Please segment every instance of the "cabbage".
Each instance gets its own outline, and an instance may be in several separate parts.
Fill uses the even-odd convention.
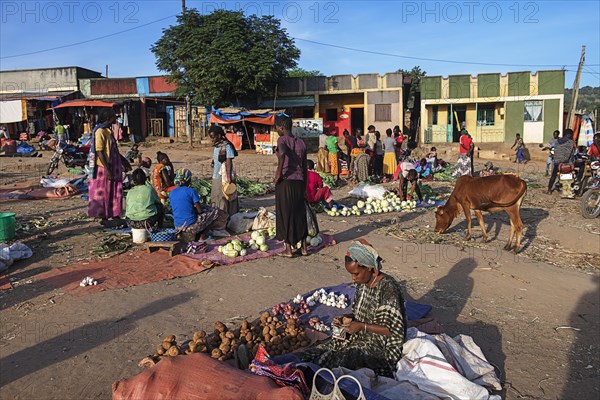
[[[365,202],[361,200],[360,199],[357,203],[357,207],[360,208],[364,208],[365,206]]]
[[[260,236],[256,238],[255,241],[257,245],[261,246],[265,244],[265,238],[262,236]]]

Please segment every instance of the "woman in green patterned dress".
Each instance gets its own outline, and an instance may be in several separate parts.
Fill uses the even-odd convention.
[[[381,272],[381,258],[373,247],[365,240],[354,241],[349,247],[345,262],[345,266],[357,287],[354,298],[352,315],[337,318],[349,335],[345,340],[332,338],[297,354],[302,361],[311,362],[327,368],[343,367],[354,370],[362,368],[370,368],[378,375],[393,377],[397,363],[402,356],[402,348],[406,334],[406,316],[404,302],[399,283],[392,277]]]

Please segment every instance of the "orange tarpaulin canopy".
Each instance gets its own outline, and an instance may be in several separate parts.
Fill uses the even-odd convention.
[[[99,100],[72,100],[61,104],[53,108],[77,107],[112,107],[117,103],[112,103],[106,102]]]

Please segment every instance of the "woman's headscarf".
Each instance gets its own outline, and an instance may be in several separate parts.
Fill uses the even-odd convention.
[[[176,171],[174,182],[176,186],[187,186],[190,184],[191,180],[192,174],[190,170],[186,168],[181,168]]]
[[[353,259],[363,266],[368,268],[375,269],[380,272],[382,268],[382,259],[375,248],[370,245],[367,241],[363,239],[359,239],[358,241],[353,241],[348,248],[348,255]]]

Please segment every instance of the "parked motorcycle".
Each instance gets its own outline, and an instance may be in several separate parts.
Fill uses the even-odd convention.
[[[87,158],[90,146],[83,146],[81,147],[70,145],[64,142],[59,142],[56,147],[51,159],[46,174],[51,175],[53,171],[57,168],[60,161],[62,159],[67,168],[73,168],[77,167],[81,168],[85,166],[87,162]]]
[[[581,199],[580,209],[584,218],[597,218],[600,214],[600,161],[592,161],[590,164],[591,175],[587,181],[586,187]]]
[[[587,187],[590,175],[590,163],[587,155],[583,154],[577,155],[574,163],[563,163],[559,165],[558,174],[558,178],[553,189],[561,192],[562,197],[567,198],[573,198],[581,196]],[[582,168],[585,169],[582,175],[580,173]],[[581,179],[578,178],[581,175]]]

